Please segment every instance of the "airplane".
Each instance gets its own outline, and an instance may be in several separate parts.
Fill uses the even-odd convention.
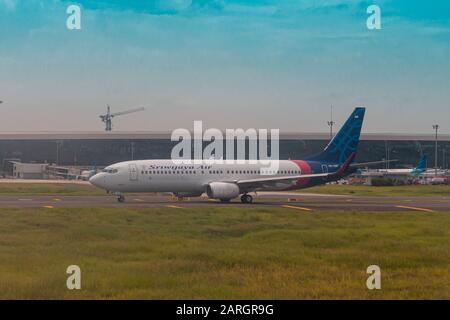
[[[84,181],[88,181],[90,178],[96,174],[97,174],[97,168],[95,163],[90,170],[83,170],[78,178]]]
[[[301,189],[339,180],[355,171],[356,167],[369,165],[376,162],[358,164],[353,162],[356,155],[365,112],[365,107],[356,107],[350,116],[339,131],[321,153],[302,160],[277,160],[278,170],[265,174],[260,164],[213,164],[208,163],[204,160],[199,160],[200,164],[186,165],[177,164],[172,159],[160,160],[136,160],[117,163],[109,166],[89,179],[91,184],[117,196],[119,202],[125,201],[124,193],[131,192],[169,192],[180,198],[187,197],[199,197],[205,192],[209,198],[227,202],[240,196],[241,203],[252,203],[253,197],[249,193],[261,191],[277,191]]]
[[[78,175],[78,179],[85,181],[87,181],[93,176],[97,173],[97,170],[83,170],[79,176]]]
[[[386,175],[410,175],[414,177],[418,177],[422,173],[426,172],[427,168],[427,155],[422,155],[416,167],[411,169],[381,169],[377,171]]]

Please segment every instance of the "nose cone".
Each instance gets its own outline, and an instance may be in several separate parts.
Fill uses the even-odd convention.
[[[95,174],[95,175],[90,178],[89,177],[89,182],[93,185],[97,187],[102,188],[104,187],[102,181],[103,183],[103,179],[101,174]]]

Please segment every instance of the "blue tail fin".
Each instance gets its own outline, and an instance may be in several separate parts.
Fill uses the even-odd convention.
[[[321,153],[306,160],[308,160],[343,164],[349,157],[352,153],[356,153],[358,145],[365,112],[365,107],[357,107],[350,116],[340,130],[334,137]]]
[[[423,155],[420,160],[416,168],[416,169],[421,170],[425,170],[426,168],[427,160],[427,156],[425,155]]]
[[[423,155],[419,161],[418,166],[413,169],[411,173],[415,176],[416,176],[425,171],[426,171],[427,167],[427,156],[425,155]]]

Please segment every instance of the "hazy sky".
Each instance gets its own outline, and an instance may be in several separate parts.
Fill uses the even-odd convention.
[[[375,1],[343,0],[252,1],[248,0],[178,0],[78,1],[0,0],[0,96],[1,104],[0,131],[61,130],[75,131],[102,130],[103,125],[98,117],[109,103],[115,111],[142,106],[147,107],[147,111],[119,118],[114,123],[114,130],[169,130],[180,127],[192,128],[194,120],[203,120],[207,127],[230,128],[279,128],[284,131],[326,131],[330,105],[334,106],[336,123],[340,125],[355,106],[367,106],[365,132],[432,132],[432,123],[440,123],[443,132],[450,133],[450,1],[396,0]],[[81,30],[68,30],[66,26],[66,7],[78,3],[81,7]],[[381,7],[382,30],[368,30],[366,26],[367,8],[372,3]]]

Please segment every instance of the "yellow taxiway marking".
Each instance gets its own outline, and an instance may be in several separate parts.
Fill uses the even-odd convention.
[[[144,200],[140,199],[132,199],[135,201],[140,202],[144,202]]]
[[[313,211],[312,209],[303,207],[296,206],[284,205],[281,207],[295,209],[299,210],[308,211]]]
[[[44,206],[43,208],[52,209],[55,207],[49,205],[48,206]]]
[[[398,205],[395,207],[400,208],[414,210],[418,211],[429,212],[435,212],[434,210],[423,208],[416,207],[404,206]]]
[[[172,205],[168,205],[165,207],[178,209],[183,209],[183,207]]]

